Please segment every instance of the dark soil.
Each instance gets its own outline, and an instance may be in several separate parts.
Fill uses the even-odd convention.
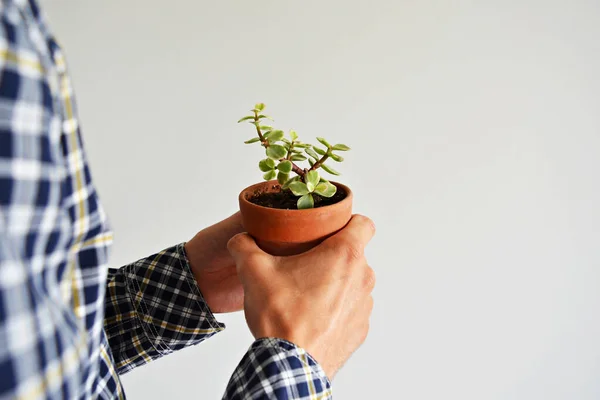
[[[260,192],[249,198],[248,201],[264,207],[282,209],[297,209],[297,205],[298,197],[294,195],[289,190],[281,191],[282,190],[274,192]],[[346,192],[342,189],[338,187],[335,195],[330,198],[326,198],[313,193],[314,205],[315,208],[332,205],[341,201],[346,197]],[[279,185],[275,185],[275,187],[279,187]]]

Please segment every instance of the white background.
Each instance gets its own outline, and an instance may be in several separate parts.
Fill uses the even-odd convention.
[[[371,335],[333,383],[336,399],[599,399],[600,389],[600,4],[597,0],[393,1],[263,1],[45,0],[49,22],[66,51],[78,98],[84,136],[96,183],[117,235],[111,262],[116,267],[191,237],[197,230],[236,211],[238,191],[261,179],[256,164],[261,154],[258,147],[245,147],[241,142],[253,135],[250,128],[235,123],[255,101],[264,101],[282,129],[294,128],[307,140],[320,135],[354,147],[341,167],[344,181],[356,191],[355,211],[371,216],[379,227],[367,254],[378,275]],[[219,316],[229,329],[207,342],[138,369],[122,378],[130,399],[220,398],[231,373],[251,341],[241,313]]]

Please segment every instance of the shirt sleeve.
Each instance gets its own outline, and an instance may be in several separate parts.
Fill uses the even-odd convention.
[[[293,399],[320,400],[332,399],[331,384],[321,366],[303,349],[283,339],[271,338],[263,338],[255,341],[247,352],[234,372],[229,382],[223,400],[254,400],[271,399],[284,400]]]
[[[216,320],[201,294],[189,265],[182,243],[118,269],[109,270],[105,303],[105,318],[104,327],[118,372],[122,374],[136,367],[185,347],[197,344],[207,339],[226,327]]]

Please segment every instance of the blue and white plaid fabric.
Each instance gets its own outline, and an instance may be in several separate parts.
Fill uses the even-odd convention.
[[[225,328],[215,319],[199,291],[189,267],[182,243],[119,269],[109,270],[107,264],[112,235],[92,181],[81,138],[71,84],[62,52],[47,27],[34,0],[2,0],[0,4],[0,393],[0,399],[58,399],[125,398],[118,374],[177,350],[203,341]],[[330,384],[321,367],[302,349],[284,340],[265,338],[254,342],[233,374],[224,395],[224,399],[331,399]]]

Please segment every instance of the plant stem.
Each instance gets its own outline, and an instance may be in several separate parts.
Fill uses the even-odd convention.
[[[278,161],[290,161],[292,165],[292,171],[295,173],[303,179],[305,175],[305,170],[304,170],[297,165],[292,161],[286,158],[283,158]]]
[[[305,171],[294,163],[292,161],[292,171],[294,172],[301,177],[302,181],[303,179],[304,181]]]
[[[328,154],[324,154],[321,159],[316,162],[310,169],[311,170],[315,170],[319,168],[329,157]]]
[[[279,159],[284,162],[286,160],[291,162],[292,166],[292,171],[298,175],[303,182],[306,174],[309,171],[301,168],[292,161],[291,161],[293,146],[294,142],[292,141],[286,158]],[[259,126],[258,112],[254,110],[255,118],[254,116],[256,130],[262,144],[266,148],[270,146],[269,142],[263,136]],[[311,170],[317,168],[328,158],[325,156],[315,164]]]
[[[262,144],[264,147],[268,147],[269,143],[264,138],[260,129],[259,125],[258,112],[256,111],[254,111],[255,117],[255,125],[257,132],[258,135]]]
[[[302,180],[303,181],[306,174],[309,171],[318,169],[318,168],[330,157],[326,154],[319,160],[309,169],[303,169],[296,165],[294,162],[290,161],[292,164],[292,171],[298,175]],[[285,159],[281,159],[280,161],[287,160]],[[289,153],[288,156],[289,158]]]
[[[302,178],[304,181],[305,171],[297,165],[292,161],[291,160],[292,154],[293,156],[294,141],[291,141],[288,153],[286,157],[286,158],[279,160],[282,161],[286,160],[291,162],[292,166],[292,171]]]
[[[292,140],[290,143],[290,145],[286,159],[287,160],[291,162],[291,159],[294,145],[294,141]]]

